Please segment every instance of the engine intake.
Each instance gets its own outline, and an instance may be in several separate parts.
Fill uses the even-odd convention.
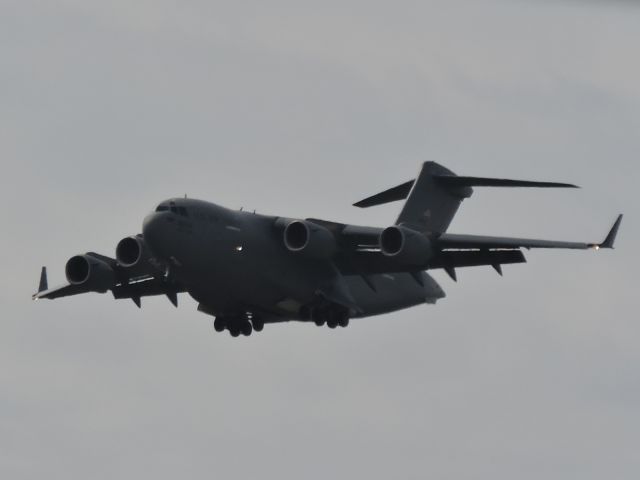
[[[65,267],[65,272],[68,282],[74,285],[84,285],[88,291],[104,292],[115,285],[115,274],[110,265],[88,254],[84,255],[77,255],[70,258]]]
[[[420,232],[401,226],[391,226],[384,229],[380,236],[380,247],[383,254],[389,257],[393,257],[402,263],[414,265],[422,265],[432,256],[433,252],[431,242],[425,235]]]
[[[116,251],[116,258],[119,264],[126,268],[136,267],[144,264],[150,255],[144,239],[139,236],[131,236],[123,239],[117,244]]]
[[[283,238],[285,246],[290,252],[298,252],[312,258],[320,258],[324,259],[329,258],[334,254],[336,247],[335,239],[332,233],[324,227],[309,222],[298,220],[294,220],[287,224],[284,230]]]

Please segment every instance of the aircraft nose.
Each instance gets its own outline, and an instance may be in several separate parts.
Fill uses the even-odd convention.
[[[153,253],[157,255],[159,253],[158,249],[162,236],[163,224],[166,223],[163,218],[164,213],[155,212],[148,215],[144,218],[142,230],[145,241]]]

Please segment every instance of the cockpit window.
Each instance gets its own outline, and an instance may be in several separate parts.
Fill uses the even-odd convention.
[[[177,214],[184,217],[189,217],[188,212],[186,208],[182,206],[176,206],[175,202],[169,202],[169,204],[161,204],[156,207],[156,212],[162,212],[171,211],[172,213]]]

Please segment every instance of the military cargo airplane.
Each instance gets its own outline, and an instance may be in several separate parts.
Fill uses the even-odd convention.
[[[177,293],[186,292],[198,302],[198,310],[214,317],[215,331],[227,330],[235,337],[262,330],[265,324],[297,320],[333,328],[347,326],[350,319],[382,314],[426,303],[433,304],[446,294],[426,270],[443,269],[453,280],[457,279],[456,270],[465,267],[489,265],[502,275],[502,265],[526,262],[522,249],[541,248],[590,249],[612,248],[623,216],[618,217],[602,243],[586,243],[456,234],[446,232],[462,201],[472,195],[472,187],[578,187],[570,184],[459,176],[435,162],[425,162],[417,178],[357,202],[354,206],[364,208],[406,199],[395,224],[384,228],[351,225],[312,218],[298,219],[231,210],[209,202],[187,198],[174,198],[162,202],[143,220],[142,233],[124,238],[117,244],[114,258],[91,252],[71,257],[64,267],[68,284],[48,290],[46,267],[42,268],[39,289],[32,299],[51,299],[83,293],[111,291],[116,299],[131,299],[140,308],[142,296],[165,295],[177,307]]]

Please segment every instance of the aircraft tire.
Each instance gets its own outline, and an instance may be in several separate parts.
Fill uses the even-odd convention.
[[[226,324],[225,320],[221,317],[216,317],[213,324],[216,332],[221,332],[226,328]]]
[[[348,311],[344,310],[340,310],[335,312],[334,316],[337,321],[338,325],[343,328],[348,326],[349,322],[349,316]]]
[[[327,321],[327,326],[332,329],[335,329],[338,325],[338,321],[332,318],[328,320]]]
[[[240,326],[240,330],[243,336],[250,336],[252,332],[253,328],[250,322],[246,321]]]
[[[264,327],[264,323],[262,321],[255,319],[252,320],[253,330],[257,332],[261,332],[262,331]]]

